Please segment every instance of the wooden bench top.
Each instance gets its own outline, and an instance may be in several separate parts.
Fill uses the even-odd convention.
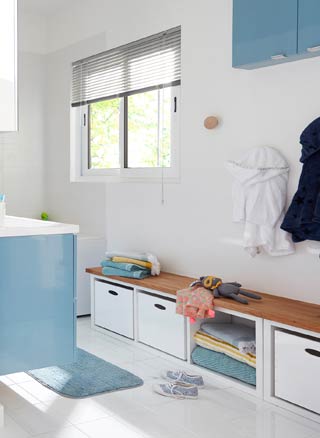
[[[215,306],[228,309],[245,314],[308,330],[320,333],[320,305],[313,304],[259,292],[254,291],[262,297],[262,300],[255,300],[248,298],[249,305],[242,304],[227,298],[219,298],[215,299]],[[151,277],[142,280],[115,276],[108,276],[108,278],[141,287],[170,294],[175,295],[178,290],[188,287],[194,279],[189,277],[163,272],[159,276]],[[98,276],[105,277],[102,273],[102,268],[96,267],[94,268],[87,268],[85,272]]]

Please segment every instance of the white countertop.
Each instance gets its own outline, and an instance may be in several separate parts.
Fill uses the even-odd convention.
[[[0,237],[28,236],[37,235],[69,234],[75,234],[79,233],[79,225],[66,224],[55,222],[32,219],[19,217],[10,216],[6,216],[4,225],[0,227]]]

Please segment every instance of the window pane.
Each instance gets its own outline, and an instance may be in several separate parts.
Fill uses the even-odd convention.
[[[133,95],[128,97],[128,168],[157,167],[170,167],[171,126],[171,88],[166,88],[162,90],[154,90]]]
[[[89,168],[94,169],[120,168],[120,153],[119,149],[120,137],[120,105],[121,99],[117,98],[117,99],[108,100],[90,104],[89,109]]]

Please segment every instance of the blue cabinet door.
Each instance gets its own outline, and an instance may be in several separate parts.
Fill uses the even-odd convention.
[[[74,360],[75,342],[74,282],[75,250],[75,236],[69,235],[60,235],[0,238],[0,375],[20,371],[24,371],[41,367],[70,363]]]
[[[311,56],[320,54],[320,0],[299,0],[299,8],[298,31],[298,52],[302,54],[305,53],[309,53]]]
[[[288,57],[297,53],[297,31],[298,9],[298,0],[233,0],[233,67],[239,67],[248,66],[248,68],[253,68],[261,65],[269,65],[281,61],[281,57]]]

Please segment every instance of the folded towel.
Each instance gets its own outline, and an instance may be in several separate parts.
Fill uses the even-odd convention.
[[[136,271],[146,271],[150,272],[150,269],[144,267],[136,264],[129,263],[125,263],[115,262],[108,260],[104,260],[99,264],[103,267],[109,267],[117,269],[119,269],[131,272]]]
[[[151,275],[151,274],[150,270],[131,271],[131,272],[126,270],[118,269],[110,267],[103,267],[102,270],[103,275],[110,276],[119,276],[129,278],[143,279]]]
[[[149,261],[148,256],[149,255],[145,253],[141,253],[121,252],[117,252],[107,251],[105,254],[107,259],[111,259],[114,257],[122,257],[131,258],[137,260],[145,261]]]
[[[150,269],[152,268],[152,263],[139,260],[135,259],[128,258],[124,257],[114,257],[110,260],[112,260],[112,262],[121,263],[126,263],[138,265],[145,268]]]
[[[226,354],[228,356],[241,362],[246,363],[252,367],[256,367],[256,358],[254,354],[248,353],[245,354],[240,352],[238,348],[224,341],[222,341],[208,334],[201,330],[200,330],[195,333],[193,337],[197,345],[207,349],[213,351]]]
[[[212,371],[229,376],[255,386],[256,384],[256,369],[252,367],[238,361],[222,353],[215,352],[198,346],[193,350],[192,355],[192,362],[201,367],[206,368]]]
[[[110,260],[114,257],[123,257],[131,259],[149,262],[152,264],[151,270],[151,274],[155,276],[160,274],[160,264],[156,256],[150,253],[139,253],[123,252],[107,251],[106,254],[106,259]]]
[[[210,335],[222,341],[224,341],[238,348],[240,352],[245,354],[247,353],[256,354],[255,329],[242,324],[232,323],[218,323],[211,322],[207,323],[203,323],[201,326],[201,330]]]

